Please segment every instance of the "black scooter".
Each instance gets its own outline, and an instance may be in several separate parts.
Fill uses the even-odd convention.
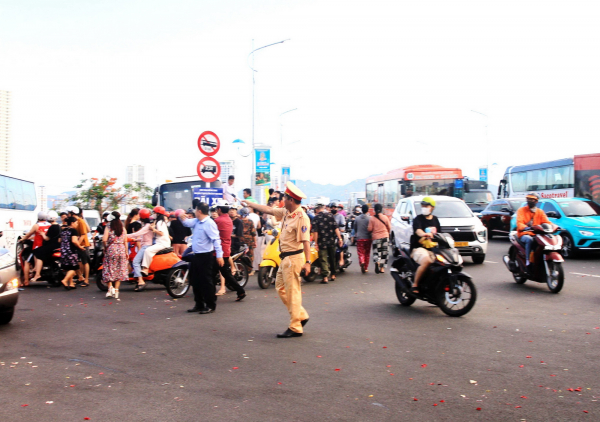
[[[419,284],[419,294],[412,293],[413,278],[418,266],[404,249],[396,251],[397,258],[393,263],[390,272],[395,281],[395,289],[398,300],[402,306],[411,306],[418,299],[426,301],[439,307],[445,314],[455,317],[467,314],[474,306],[477,296],[476,288],[469,275],[462,272],[462,259],[457,249],[454,248],[454,240],[448,233],[440,233],[433,236],[433,241],[438,243],[437,247],[431,249],[435,256],[435,261],[429,268],[428,272]]]
[[[63,272],[60,266],[60,249],[56,249],[51,256],[44,260],[43,266],[40,275],[39,281],[46,281],[50,286],[59,287],[64,276]],[[32,249],[33,245],[33,241],[29,240],[25,240],[19,249],[20,277],[21,281],[23,282],[25,278],[24,269],[24,264],[27,259],[30,264],[30,268],[28,276],[29,281],[35,275],[35,268],[33,253]]]

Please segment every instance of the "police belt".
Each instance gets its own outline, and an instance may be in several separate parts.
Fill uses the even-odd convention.
[[[303,251],[305,250],[301,249],[299,250],[298,250],[290,252],[280,252],[280,259],[282,260],[286,257],[299,254],[305,252]]]

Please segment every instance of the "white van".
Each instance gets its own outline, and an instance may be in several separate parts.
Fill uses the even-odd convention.
[[[455,241],[455,246],[462,256],[471,256],[474,263],[479,264],[484,262],[488,244],[487,230],[479,218],[475,216],[468,206],[461,199],[445,196],[429,196],[437,202],[433,213],[440,221],[442,232],[451,234]],[[412,196],[401,200],[393,211],[391,224],[392,228],[390,239],[393,248],[410,250],[410,238],[413,233],[412,223],[415,216],[421,214],[421,202],[425,196]]]
[[[99,212],[96,210],[83,210],[83,216],[87,223],[90,228],[91,231],[94,231],[101,221]]]

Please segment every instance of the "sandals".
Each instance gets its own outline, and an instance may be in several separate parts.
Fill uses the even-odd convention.
[[[134,291],[139,292],[143,291],[144,289],[145,291],[146,285],[148,283],[143,283],[145,284],[137,284],[137,285],[134,289]]]
[[[225,295],[227,293],[226,289],[225,291],[220,291],[215,294],[217,296]]]
[[[84,282],[80,284],[79,283],[79,287],[88,287],[89,285],[89,283]]]
[[[410,291],[411,293],[415,295],[419,295],[420,293],[419,288],[417,287],[412,287]]]
[[[238,302],[242,301],[246,296],[246,293],[242,293],[244,294],[239,295],[235,301]]]

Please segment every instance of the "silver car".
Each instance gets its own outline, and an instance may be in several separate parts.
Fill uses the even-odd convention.
[[[18,301],[18,293],[19,281],[16,269],[15,268],[15,257],[10,253],[8,249],[0,248],[0,325],[8,324],[13,318],[15,307]]]
[[[437,202],[433,214],[439,219],[442,232],[452,235],[455,241],[455,246],[462,256],[471,256],[474,263],[479,264],[484,263],[488,242],[486,228],[463,201],[457,198],[445,196],[429,196]],[[390,240],[393,248],[410,250],[410,239],[413,233],[412,223],[414,218],[421,213],[421,202],[424,196],[412,196],[401,200],[393,212],[391,224],[392,228]]]

